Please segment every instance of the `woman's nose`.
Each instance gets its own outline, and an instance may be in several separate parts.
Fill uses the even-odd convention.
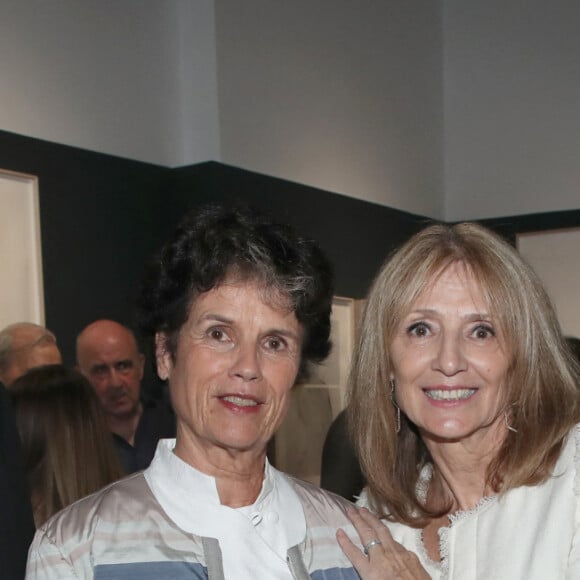
[[[466,370],[467,366],[467,362],[463,350],[463,345],[460,337],[455,333],[444,333],[441,337],[438,343],[436,352],[433,363],[435,368],[447,376],[451,376],[461,371]]]
[[[230,372],[231,375],[241,378],[245,381],[254,381],[261,378],[261,368],[257,348],[253,345],[248,345],[246,346],[241,346],[236,350],[236,354]]]

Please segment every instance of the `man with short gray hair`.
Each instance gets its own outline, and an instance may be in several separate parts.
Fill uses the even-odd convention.
[[[42,326],[27,322],[20,322],[8,326],[0,331],[0,382],[9,387],[14,380],[26,373],[29,369],[49,364],[62,364],[62,358],[54,334]]]

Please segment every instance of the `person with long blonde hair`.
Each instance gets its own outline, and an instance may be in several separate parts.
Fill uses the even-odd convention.
[[[32,369],[15,381],[9,391],[22,444],[25,470],[29,481],[35,523],[37,528],[53,515],[68,505],[118,479],[123,475],[98,399],[88,381],[79,373],[58,364]]]
[[[364,578],[380,578],[387,563],[383,548],[397,542],[399,554],[416,554],[430,577],[452,579],[549,579],[580,578],[580,410],[578,366],[565,341],[552,304],[538,277],[512,246],[481,226],[467,223],[451,226],[433,225],[418,233],[384,264],[370,292],[352,368],[349,408],[351,428],[368,485],[361,502],[384,520],[386,527],[365,510],[354,516],[368,558],[339,533],[339,541]]]

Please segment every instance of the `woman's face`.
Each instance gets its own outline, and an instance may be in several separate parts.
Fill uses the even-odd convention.
[[[289,394],[298,373],[302,340],[302,327],[291,310],[277,306],[281,301],[264,302],[264,289],[250,282],[223,284],[197,297],[190,308],[189,317],[180,332],[174,359],[158,345],[157,359],[160,374],[169,378],[172,401],[177,418],[177,442],[175,451],[183,459],[202,469],[204,459],[219,448],[233,457],[239,452],[249,451],[255,456],[264,455],[267,443],[285,416],[289,400]]]
[[[509,358],[499,325],[491,315],[478,286],[470,272],[460,263],[452,263],[422,293],[398,327],[390,348],[397,403],[410,420],[418,427],[424,439],[437,441],[460,440],[471,437],[503,435],[504,427],[501,403],[501,391],[509,363]]]

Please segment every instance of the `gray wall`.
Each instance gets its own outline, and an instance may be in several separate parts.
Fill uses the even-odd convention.
[[[414,212],[442,217],[441,36],[439,3],[426,0],[352,3],[345,0],[274,2],[267,0],[67,0],[4,0],[0,31],[0,103],[0,129],[57,142],[173,167],[214,160]]]
[[[213,0],[2,0],[0,26],[0,129],[86,149],[169,166],[187,164],[219,157]]]
[[[285,2],[266,0],[216,0],[220,126],[222,162],[397,208],[434,217],[443,217],[442,146],[442,48],[440,4],[431,0],[398,1],[296,0]]]
[[[424,0],[402,1],[293,0],[289,2],[260,0],[3,0],[0,24],[0,130],[175,168],[212,160],[426,216],[450,220],[487,218],[578,208],[580,175],[580,80],[578,69],[580,4],[572,0]]]
[[[445,60],[445,196],[446,218],[450,220],[468,219],[580,208],[580,33],[580,3],[573,0],[444,0]]]

